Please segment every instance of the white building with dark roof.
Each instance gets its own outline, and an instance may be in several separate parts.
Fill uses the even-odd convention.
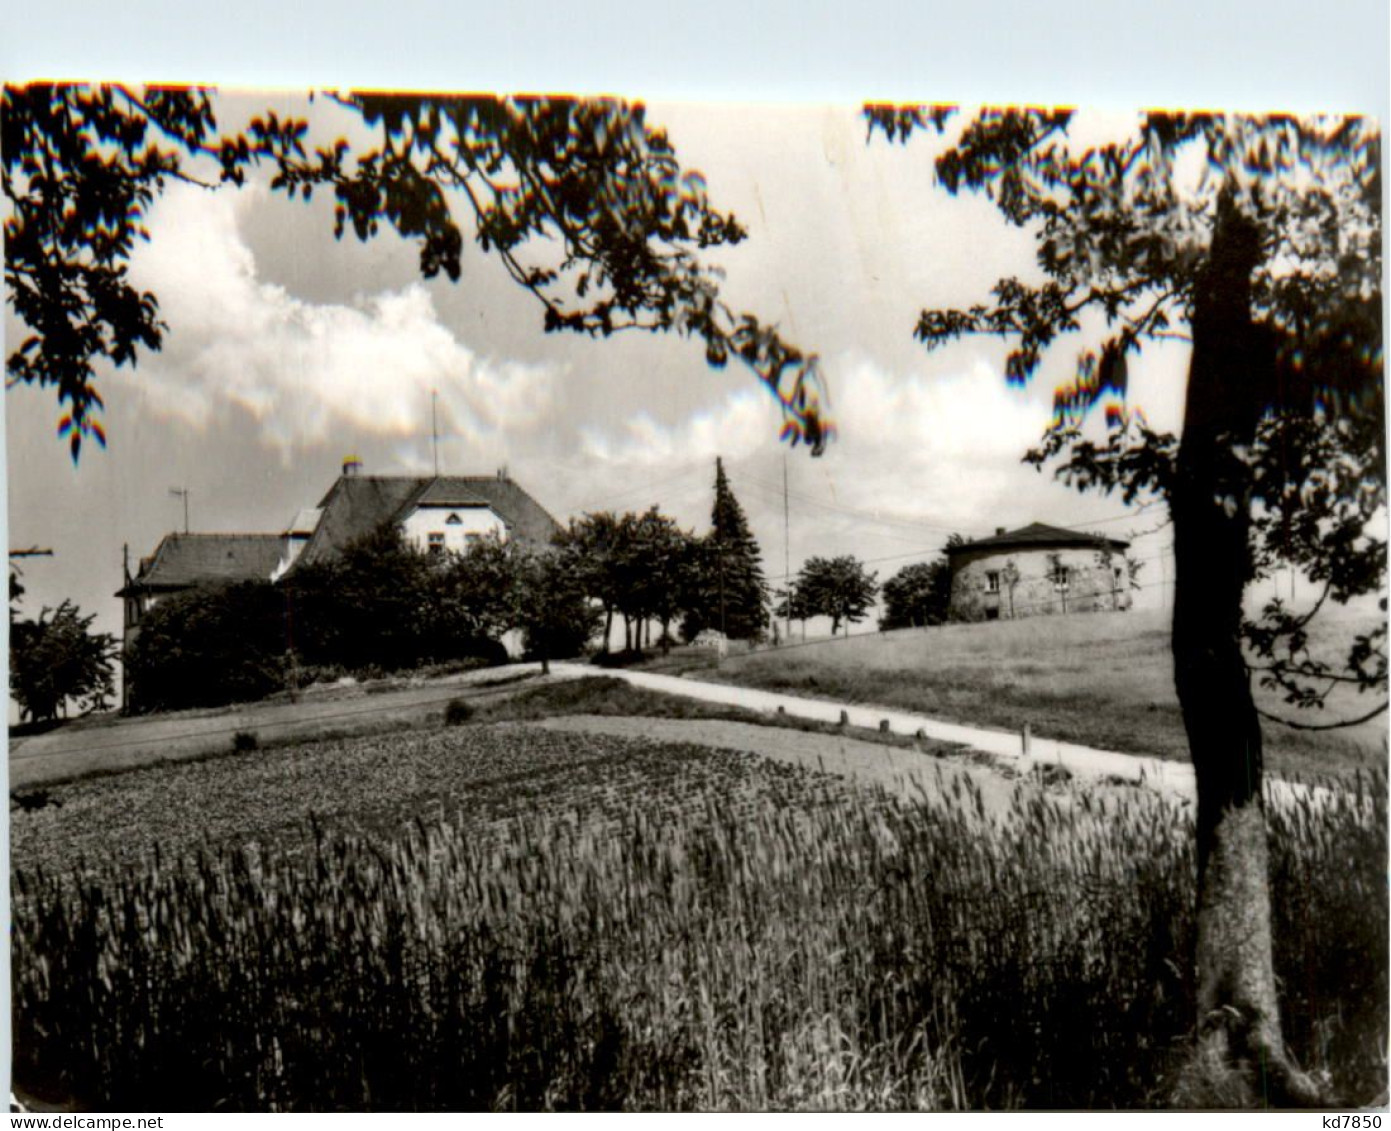
[[[1130,543],[1101,535],[1034,523],[1014,531],[999,528],[994,536],[946,548],[952,576],[949,618],[960,622],[1085,612],[1126,610],[1131,607],[1130,583],[1125,553]]]
[[[502,471],[493,476],[362,476],[351,462],[319,503],[316,526],[301,547],[292,547],[294,559],[308,564],[331,559],[356,540],[369,535],[389,522],[399,525],[409,543],[426,553],[463,552],[474,539],[490,536],[539,548],[548,545],[561,526],[536,500]]]
[[[116,595],[125,601],[125,645],[130,645],[146,612],[169,595],[204,586],[255,580],[278,581],[297,564],[330,561],[350,544],[393,522],[401,528],[408,542],[424,553],[464,552],[474,540],[491,536],[541,549],[561,527],[549,513],[503,471],[491,476],[369,476],[360,474],[358,462],[351,459],[316,507],[302,508],[280,534],[168,534],[150,557],[141,560],[134,576],[127,569],[124,586]]]

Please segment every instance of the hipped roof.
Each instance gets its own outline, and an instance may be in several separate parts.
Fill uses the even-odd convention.
[[[1128,542],[1097,534],[1063,528],[1035,522],[1019,529],[955,546],[947,547],[947,555],[983,549],[1095,548],[1104,546],[1114,551],[1122,551],[1129,547]]]
[[[269,579],[280,561],[283,543],[280,534],[230,534],[172,533],[162,538],[153,555],[141,561],[138,573],[128,588],[142,590],[161,590],[180,589],[199,584]],[[126,595],[124,589],[117,595]]]

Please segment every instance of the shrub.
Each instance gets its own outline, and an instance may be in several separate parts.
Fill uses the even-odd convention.
[[[258,736],[253,732],[240,730],[233,735],[233,750],[239,753],[250,752],[259,748]]]
[[[467,722],[474,716],[474,707],[467,699],[457,698],[449,701],[444,714],[444,721],[446,726],[458,726]]]
[[[246,582],[226,586],[201,588],[166,599],[154,607],[144,619],[126,660],[127,700],[130,709],[137,712],[220,705],[259,699],[283,687],[287,625],[283,597],[267,582]]]

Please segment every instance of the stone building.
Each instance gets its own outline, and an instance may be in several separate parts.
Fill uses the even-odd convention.
[[[946,548],[951,568],[950,620],[975,621],[1082,612],[1127,610],[1132,605],[1125,555],[1129,543],[1099,535],[1035,523],[1014,531],[998,528],[995,536]]]

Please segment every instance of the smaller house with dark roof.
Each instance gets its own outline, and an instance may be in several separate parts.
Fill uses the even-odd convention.
[[[1131,595],[1125,556],[1129,542],[1035,522],[1012,532],[999,527],[994,536],[946,548],[951,570],[950,620],[975,621],[1099,611],[1117,611],[1131,608]]]
[[[160,542],[151,556],[140,560],[135,576],[126,571],[125,583],[115,596],[123,598],[125,639],[128,647],[143,617],[161,600],[199,586],[269,579],[283,555],[283,537],[275,534],[213,534],[184,532],[167,534]]]

